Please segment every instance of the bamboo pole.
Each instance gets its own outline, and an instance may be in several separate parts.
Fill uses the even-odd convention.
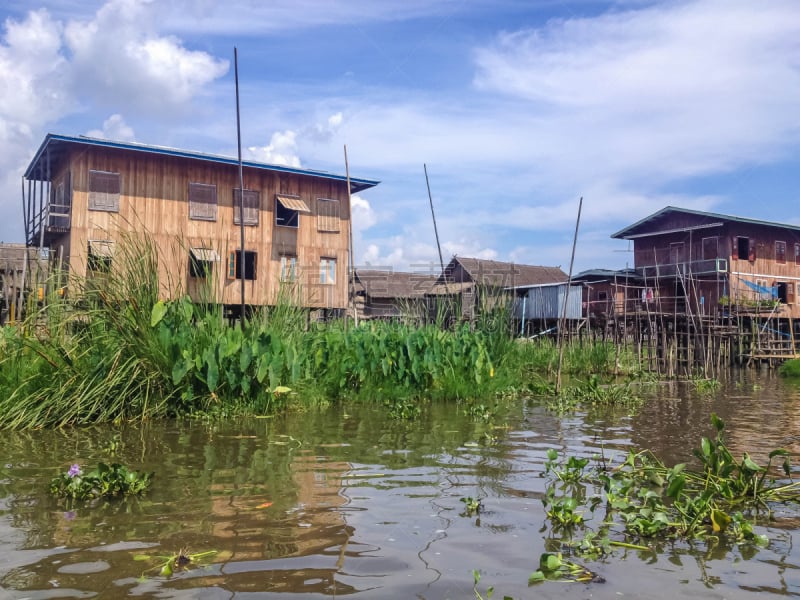
[[[556,394],[560,393],[561,385],[561,377],[563,362],[563,352],[564,352],[562,332],[567,312],[570,288],[571,287],[573,266],[579,228],[582,207],[583,197],[580,197],[572,248],[567,285],[561,317],[557,333],[557,337],[559,349],[559,355],[557,371],[556,390]]]
[[[245,277],[245,229],[243,169],[241,142],[240,110],[239,91],[238,62],[238,55],[237,48],[234,46],[235,86],[236,109],[237,144],[238,150],[238,162],[240,223],[240,248],[239,269],[241,280],[240,290],[241,298],[240,316],[242,328],[244,326],[246,318]]]
[[[353,222],[352,199],[349,170],[349,164],[346,145],[344,145],[344,155],[346,176],[348,200],[349,220],[349,228],[348,232],[349,240],[348,260],[349,264],[348,289],[348,305],[352,306],[354,325],[358,328],[358,313],[355,301],[355,265],[353,235]],[[347,327],[347,318],[345,318],[345,330]]]

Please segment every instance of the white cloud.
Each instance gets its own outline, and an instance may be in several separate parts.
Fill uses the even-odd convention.
[[[301,163],[297,153],[297,133],[291,130],[286,130],[281,132],[276,132],[272,134],[269,145],[260,147],[252,146],[247,149],[251,158],[258,161],[270,164],[281,165],[297,168],[301,168]]]
[[[72,57],[72,72],[75,86],[88,90],[109,104],[131,110],[161,111],[180,108],[213,81],[227,72],[229,63],[215,58],[206,52],[187,49],[177,37],[157,34],[157,4],[149,0],[111,0],[98,10],[91,21],[72,21],[66,26],[64,36]]]
[[[363,232],[377,223],[377,215],[370,205],[368,200],[356,194],[351,196],[352,217],[353,228],[354,232]]]
[[[23,20],[6,19],[0,43],[0,151],[0,209],[4,215],[19,215],[19,178],[46,131],[66,118],[82,112],[90,113],[99,105],[112,105],[114,111],[147,112],[149,122],[189,112],[193,98],[204,92],[207,85],[227,71],[228,65],[205,52],[188,50],[176,37],[159,35],[157,22],[152,11],[155,4],[146,0],[110,0],[89,20],[73,20],[66,24],[54,18],[45,8],[29,12]],[[121,117],[113,116],[104,124],[102,136],[126,140],[133,139],[133,130]],[[22,217],[0,220],[0,239],[22,239]]]
[[[122,116],[118,114],[114,114],[104,121],[102,129],[98,130],[90,130],[86,135],[90,137],[94,137],[108,139],[118,141],[135,141],[135,136],[134,131],[125,121]]]
[[[766,5],[755,5],[746,0],[702,0],[658,5],[651,8],[608,14],[597,18],[556,20],[541,29],[501,34],[495,45],[477,50],[476,85],[480,91],[502,94],[511,101],[523,102],[544,117],[537,133],[553,150],[552,161],[564,165],[571,157],[593,174],[601,170],[624,178],[656,177],[658,181],[724,170],[780,152],[800,139],[800,68],[797,39],[800,34],[800,13],[793,1],[777,0]]]

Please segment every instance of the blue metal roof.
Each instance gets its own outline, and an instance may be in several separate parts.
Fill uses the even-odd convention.
[[[25,172],[25,178],[31,180],[41,180],[46,178],[47,156],[49,151],[51,161],[57,161],[67,147],[73,145],[92,146],[144,153],[211,162],[238,167],[238,159],[224,156],[130,142],[121,142],[81,136],[68,136],[50,133],[45,138]],[[242,160],[243,167],[326,179],[344,182],[348,181],[346,176],[320,171],[296,168],[253,161]],[[380,181],[367,179],[350,177],[351,191],[355,193],[376,186]]]

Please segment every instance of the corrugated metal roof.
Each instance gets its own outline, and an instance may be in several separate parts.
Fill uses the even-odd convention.
[[[311,210],[305,201],[300,198],[296,197],[281,195],[276,195],[278,200],[286,209],[307,213],[311,213]]]
[[[800,231],[800,226],[728,215],[668,206],[611,235],[612,239],[631,239],[639,234],[641,228],[648,224],[654,223],[660,218],[670,213],[679,213],[717,221],[723,221],[771,227],[777,227],[796,231]],[[708,226],[718,226],[718,223],[709,223]],[[683,229],[677,229],[673,231],[683,231]],[[654,230],[654,234],[659,232]]]
[[[25,172],[25,178],[31,180],[40,180],[46,177],[47,159],[47,151],[49,151],[52,169],[70,145],[92,146],[196,160],[228,165],[238,166],[238,159],[224,156],[130,142],[121,142],[81,136],[76,137],[49,133],[45,138]],[[347,182],[347,177],[326,172],[275,165],[253,161],[243,161],[243,167],[315,177],[343,182]],[[376,186],[380,181],[367,179],[350,177],[351,191],[355,193]]]

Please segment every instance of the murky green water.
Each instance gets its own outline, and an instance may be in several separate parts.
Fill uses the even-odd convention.
[[[759,529],[770,536],[770,547],[757,551],[670,544],[659,555],[627,552],[588,565],[607,579],[605,584],[544,583],[528,588],[528,575],[536,569],[548,535],[542,505],[544,460],[547,448],[585,455],[648,447],[667,463],[687,461],[702,435],[710,435],[709,414],[716,411],[728,424],[728,441],[737,456],[746,449],[759,462],[778,445],[790,450],[800,473],[800,405],[800,390],[777,378],[743,372],[712,397],[698,396],[682,385],[660,385],[637,413],[582,413],[559,418],[535,403],[501,405],[492,425],[467,417],[456,404],[432,406],[413,424],[389,420],[383,407],[352,406],[293,413],[274,418],[220,423],[188,422],[53,432],[2,433],[0,437],[0,598],[301,598],[352,596],[360,598],[473,598],[472,569],[481,570],[480,592],[493,585],[496,598],[707,598],[746,599],[800,596],[800,555],[792,549],[800,539],[798,510],[779,507],[774,526]],[[47,495],[49,479],[75,462],[91,466],[102,459],[157,472],[153,488],[141,499],[67,510]],[[190,552],[217,551],[209,561],[168,577],[158,576],[158,561],[133,560],[136,555],[172,555],[183,548]],[[485,510],[479,518],[462,516],[465,496],[482,497]]]

